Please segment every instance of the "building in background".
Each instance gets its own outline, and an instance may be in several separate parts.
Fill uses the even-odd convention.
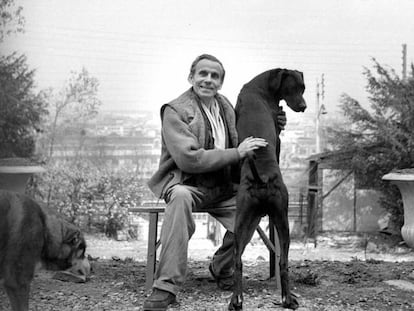
[[[80,135],[70,135],[58,137],[54,147],[53,158],[57,161],[64,161],[79,157],[91,159],[95,161],[101,161],[106,164],[112,169],[116,170],[123,166],[133,167],[136,173],[140,179],[148,179],[157,168],[161,149],[160,130],[160,126],[151,112],[112,112],[102,112]]]

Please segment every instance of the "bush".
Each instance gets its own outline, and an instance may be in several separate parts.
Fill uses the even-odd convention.
[[[110,237],[114,237],[117,230],[129,229],[128,208],[140,205],[142,194],[146,190],[145,182],[136,178],[134,171],[127,167],[119,171],[111,170],[106,166],[98,165],[93,161],[83,160],[75,162],[56,162],[52,161],[48,164],[46,173],[40,174],[32,184],[31,190],[32,194],[65,216],[70,221],[89,231],[98,231],[106,234]]]
[[[414,66],[411,64],[411,72],[408,78],[404,80],[398,77],[394,70],[385,68],[374,60],[374,72],[366,68],[365,75],[368,81],[367,88],[369,95],[370,110],[366,109],[356,100],[345,94],[341,97],[342,109],[349,122],[349,126],[341,128],[330,128],[331,137],[330,141],[337,155],[337,163],[341,163],[344,169],[350,169],[355,172],[359,187],[376,189],[382,191],[381,205],[392,214],[391,219],[398,230],[403,224],[403,210],[401,196],[397,188],[389,183],[382,181],[382,176],[394,169],[414,168]]]

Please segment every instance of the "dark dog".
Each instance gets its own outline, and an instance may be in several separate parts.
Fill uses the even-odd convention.
[[[64,270],[69,268],[76,269],[73,273],[84,275],[89,274],[90,265],[85,256],[86,243],[82,234],[76,227],[48,211],[31,199],[21,194],[0,190],[0,279],[3,283],[13,311],[28,311],[28,305],[30,285],[34,275],[35,268],[39,263],[43,262],[46,268]]]
[[[235,229],[235,257],[234,290],[228,310],[242,310],[242,266],[241,257],[245,247],[251,238],[262,217],[268,214],[276,226],[279,238],[281,251],[280,266],[280,273],[282,289],[282,299],[283,307],[294,309],[298,308],[298,302],[290,291],[288,269],[288,255],[290,240],[288,218],[288,192],[283,180],[278,162],[280,147],[279,135],[280,131],[277,121],[277,115],[282,108],[279,105],[280,100],[285,100],[290,108],[297,112],[302,112],[307,108],[303,96],[305,88],[302,72],[283,69],[275,69],[260,74],[244,86],[239,94],[236,107],[237,129],[240,142],[250,136],[263,138],[268,142],[268,146],[257,150],[242,162],[240,185],[237,195],[237,207]]]

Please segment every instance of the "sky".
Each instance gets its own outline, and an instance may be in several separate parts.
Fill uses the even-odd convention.
[[[414,56],[414,1],[408,0],[391,1],[381,0],[286,0],[153,0],[149,1],[137,0],[70,0],[16,0],[23,8],[23,14],[26,20],[25,33],[10,37],[0,47],[1,52],[17,51],[26,54],[30,66],[36,70],[35,78],[38,89],[50,87],[58,89],[63,86],[71,71],[79,71],[84,67],[100,81],[99,94],[104,110],[134,110],[141,109],[158,111],[161,105],[175,98],[190,87],[187,80],[190,64],[196,56],[205,53],[213,54],[223,62],[226,70],[226,77],[221,91],[234,105],[241,87],[259,73],[272,68],[296,69],[304,73],[306,88],[305,97],[311,112],[316,102],[316,86],[324,74],[325,94],[323,102],[328,112],[336,111],[341,94],[345,93],[363,103],[367,102],[365,90],[366,80],[363,75],[364,68],[372,68],[372,58],[393,69],[400,75],[402,70],[402,44],[407,44],[407,62],[412,63]]]

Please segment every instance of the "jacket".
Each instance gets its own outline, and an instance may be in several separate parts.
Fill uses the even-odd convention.
[[[160,198],[164,198],[165,193],[172,185],[183,183],[191,178],[195,175],[217,171],[233,164],[237,164],[239,160],[239,154],[237,148],[238,142],[237,133],[235,125],[235,114],[234,109],[227,98],[219,94],[216,95],[216,99],[220,106],[224,120],[227,125],[227,144],[228,148],[224,149],[206,149],[209,143],[208,128],[200,104],[200,100],[191,88],[176,99],[162,106],[160,112],[162,124],[162,131],[161,154],[158,169],[148,182],[148,186],[155,195]]]

